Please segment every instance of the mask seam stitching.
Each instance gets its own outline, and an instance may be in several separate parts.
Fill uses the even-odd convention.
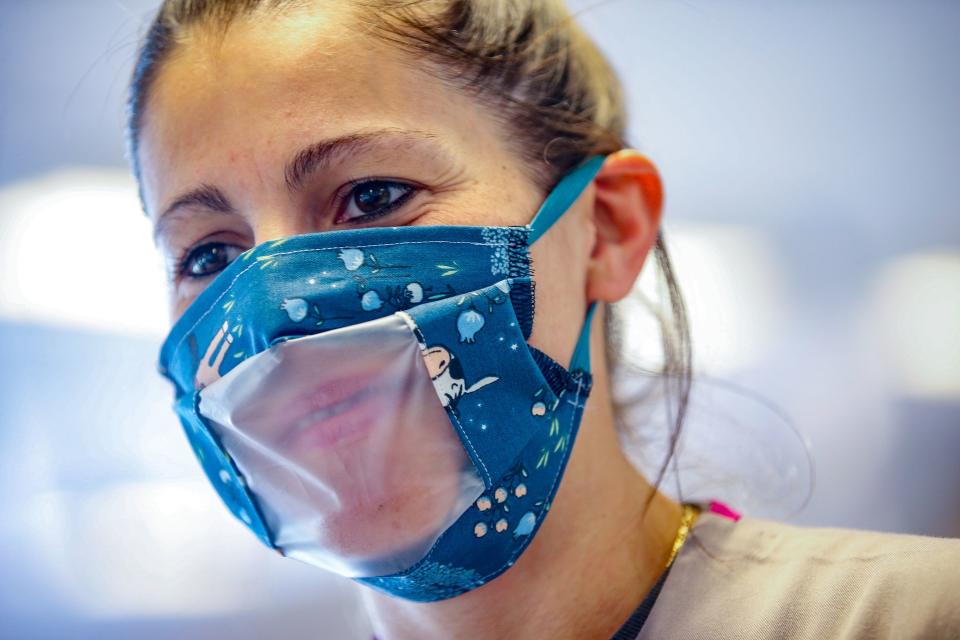
[[[476,458],[480,463],[483,469],[484,474],[485,486],[492,487],[492,478],[488,469],[482,459],[477,452],[470,438],[462,424],[453,412],[446,408],[447,413],[453,420],[457,426],[460,432],[466,440],[471,450]]]

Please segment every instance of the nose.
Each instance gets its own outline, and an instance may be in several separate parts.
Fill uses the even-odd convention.
[[[292,206],[280,208],[272,208],[266,211],[262,210],[255,216],[252,226],[255,245],[282,239],[291,236],[317,232],[324,230],[304,212],[295,210]]]

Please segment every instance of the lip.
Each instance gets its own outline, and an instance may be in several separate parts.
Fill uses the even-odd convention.
[[[329,449],[343,446],[366,436],[374,424],[373,416],[367,404],[372,401],[368,394],[362,393],[322,410],[304,416],[285,432],[280,442],[281,446],[290,451],[301,451],[313,449]]]
[[[281,424],[287,429],[295,427],[297,422],[312,414],[321,414],[354,397],[371,387],[371,381],[369,377],[337,378],[309,386],[304,390],[293,389],[283,401],[283,407],[280,417]]]
[[[388,385],[372,384],[370,380],[344,379],[314,387],[298,395],[287,406],[280,421],[278,445],[287,451],[299,451],[305,449],[328,449],[357,439],[367,433],[375,423],[376,413],[371,405],[383,404],[378,399]]]

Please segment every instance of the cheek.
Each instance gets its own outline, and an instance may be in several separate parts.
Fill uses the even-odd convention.
[[[168,297],[169,323],[171,327],[178,321],[190,304],[191,300],[186,299],[171,286],[168,286]]]
[[[178,302],[178,297],[173,288],[168,283],[167,298],[168,319],[171,326],[175,324],[178,318],[182,315],[183,311]]]

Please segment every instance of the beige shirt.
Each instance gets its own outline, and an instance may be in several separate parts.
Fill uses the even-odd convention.
[[[960,540],[821,528],[803,528],[746,517],[737,522],[709,513],[703,513],[677,557],[638,640],[759,639],[877,639],[926,638],[960,639]]]

